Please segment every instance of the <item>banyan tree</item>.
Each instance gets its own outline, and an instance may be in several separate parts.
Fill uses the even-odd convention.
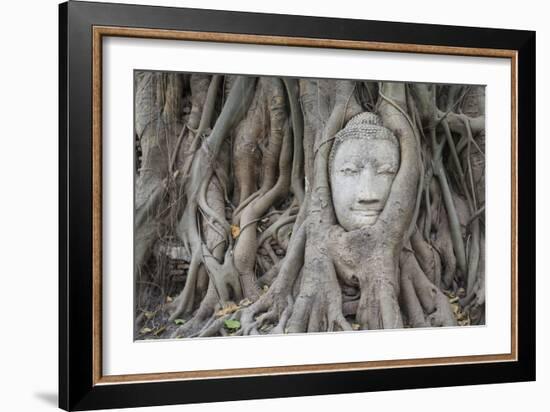
[[[307,79],[155,72],[144,71],[135,73],[135,338],[167,338],[451,326],[462,326],[485,323],[484,241],[485,163],[484,87],[480,86],[323,79]]]

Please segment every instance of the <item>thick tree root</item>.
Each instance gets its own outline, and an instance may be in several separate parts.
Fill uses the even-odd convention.
[[[401,271],[401,278],[404,283],[403,288],[405,301],[407,302],[408,316],[411,323],[420,326],[455,326],[457,322],[448,299],[426,276],[422,270],[416,258],[412,252],[404,250],[401,255],[400,261]],[[419,302],[425,315],[423,320],[419,313],[419,307],[417,301]],[[417,300],[414,299],[416,294]]]

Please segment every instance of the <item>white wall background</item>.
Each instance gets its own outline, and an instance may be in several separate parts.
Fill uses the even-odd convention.
[[[57,399],[57,127],[57,0],[28,0],[23,2],[4,2],[0,15],[1,62],[0,67],[0,183],[1,187],[0,216],[0,409],[7,411],[42,411],[56,409]],[[537,382],[313,397],[150,408],[139,410],[194,411],[246,411],[315,410],[322,411],[349,409],[428,411],[443,409],[448,412],[470,410],[549,410],[545,392],[550,386],[550,364],[548,350],[550,331],[549,315],[544,292],[550,288],[547,268],[540,258],[546,255],[543,233],[550,231],[550,220],[545,212],[550,196],[544,183],[550,172],[550,164],[545,156],[550,148],[548,123],[543,123],[550,105],[540,97],[550,91],[548,78],[542,75],[549,72],[550,28],[543,2],[533,0],[489,2],[462,0],[455,5],[444,1],[399,0],[372,3],[341,0],[331,2],[284,0],[265,2],[254,0],[204,0],[158,1],[150,0],[143,3],[218,9],[460,25],[526,29],[537,30],[537,135],[538,213],[537,256]],[[524,272],[521,276],[536,276]]]

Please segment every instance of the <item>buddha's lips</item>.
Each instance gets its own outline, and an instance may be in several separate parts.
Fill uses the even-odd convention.
[[[355,213],[361,214],[365,216],[376,216],[380,214],[381,213],[381,209],[362,209],[352,208],[351,211]]]

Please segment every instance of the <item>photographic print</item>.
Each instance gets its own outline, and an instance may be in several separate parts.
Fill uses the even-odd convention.
[[[485,85],[410,83],[382,81],[273,77],[135,70],[134,75],[134,300],[135,304],[134,335],[135,340],[370,330],[433,327],[465,327],[485,324]]]

